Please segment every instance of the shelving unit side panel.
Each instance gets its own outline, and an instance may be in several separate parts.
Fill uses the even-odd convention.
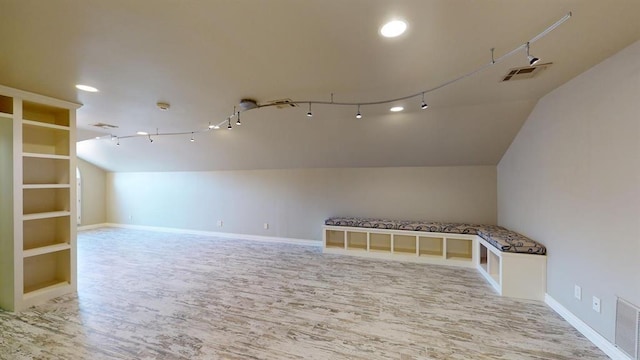
[[[546,264],[547,260],[545,255],[520,254],[516,253],[502,253],[501,260],[501,277],[502,295],[512,297],[544,301],[544,297],[546,292]]]
[[[13,194],[14,182],[13,170],[14,166],[13,141],[13,119],[0,117],[0,226],[0,308],[8,310],[14,310],[14,265],[13,261],[14,247],[13,219],[14,203]],[[0,97],[0,107],[6,111],[7,101],[7,97]],[[11,113],[13,108],[13,100],[9,98]]]
[[[13,125],[13,222],[13,257],[12,262],[14,274],[13,279],[14,310],[20,308],[20,301],[23,288],[23,280],[24,276],[23,272],[22,249],[23,231],[21,214],[23,214],[23,193],[22,189],[23,179],[23,163],[22,159],[23,135],[22,118],[23,114],[22,107],[22,99],[14,97],[13,108],[14,112]]]

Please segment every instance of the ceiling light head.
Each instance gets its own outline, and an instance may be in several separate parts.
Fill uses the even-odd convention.
[[[194,134],[192,131],[192,135],[190,139],[190,142],[195,142]]]
[[[527,58],[530,66],[534,66],[540,59],[532,55],[530,55],[530,44],[528,41],[526,44],[526,48]]]
[[[391,110],[389,111],[394,112],[400,112],[404,110],[404,107],[400,106],[395,106],[389,109]]]
[[[308,104],[309,108],[308,111],[306,115],[309,117],[312,117],[313,115],[311,111],[311,103]]]
[[[149,132],[139,131],[135,134],[145,136],[150,134],[148,133]]]
[[[362,117],[362,115],[360,111],[360,105],[358,105],[358,108],[356,116],[357,119],[361,119]]]
[[[385,37],[390,38],[396,37],[402,35],[406,31],[407,27],[407,23],[401,20],[393,20],[383,25],[380,29],[380,34]]]
[[[100,91],[96,88],[88,85],[78,84],[74,86],[80,90],[88,92],[97,92]]]
[[[208,129],[214,129],[215,127],[215,125],[212,125],[211,122],[209,122]]]
[[[426,102],[422,101],[421,105],[421,109],[423,109],[423,110],[428,108],[428,104]]]
[[[220,126],[218,125],[213,125],[213,129],[217,129],[215,130],[220,129]]]

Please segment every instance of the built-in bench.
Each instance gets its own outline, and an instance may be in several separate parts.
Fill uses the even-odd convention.
[[[323,234],[324,252],[335,253],[446,265],[470,267],[476,268],[501,295],[528,299],[543,300],[546,289],[546,248],[541,244],[520,234],[499,226],[458,223],[425,222],[343,217],[334,217],[326,220]]]

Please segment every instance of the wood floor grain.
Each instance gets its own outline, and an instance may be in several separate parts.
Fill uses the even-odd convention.
[[[79,292],[17,314],[0,312],[0,359],[403,359],[607,359],[605,355],[544,304],[499,297],[475,270],[418,264],[393,262],[324,254],[317,247],[107,228],[79,232]]]

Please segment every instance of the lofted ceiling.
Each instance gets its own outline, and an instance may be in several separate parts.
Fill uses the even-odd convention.
[[[84,104],[78,112],[79,156],[110,171],[180,171],[338,167],[496,165],[540,97],[640,38],[640,0],[396,0],[225,0],[0,0],[0,84]],[[530,80],[499,82],[508,69],[527,65],[526,54],[522,51],[482,72],[425,95],[430,108],[420,110],[420,97],[391,104],[362,107],[363,119],[355,119],[356,106],[312,105],[313,117],[307,117],[308,105],[287,109],[263,108],[242,113],[242,126],[206,131],[208,124],[224,121],[243,97],[262,103],[282,98],[329,101],[332,92],[336,102],[366,102],[395,98],[429,89],[490,63],[490,48],[495,48],[496,58],[523,44],[571,11],[571,19],[531,46],[531,53],[554,65]],[[408,31],[395,39],[382,38],[378,32],[381,25],[394,17],[408,22]],[[123,137],[138,132],[195,132],[187,135],[155,137],[152,144],[147,137],[122,138],[119,147],[109,136]],[[87,84],[99,88],[98,94],[76,91],[74,84]],[[90,125],[100,122],[116,125],[118,129],[104,130]],[[161,111],[155,106],[159,100],[171,103],[170,111]],[[404,105],[404,112],[389,113],[390,105]]]

